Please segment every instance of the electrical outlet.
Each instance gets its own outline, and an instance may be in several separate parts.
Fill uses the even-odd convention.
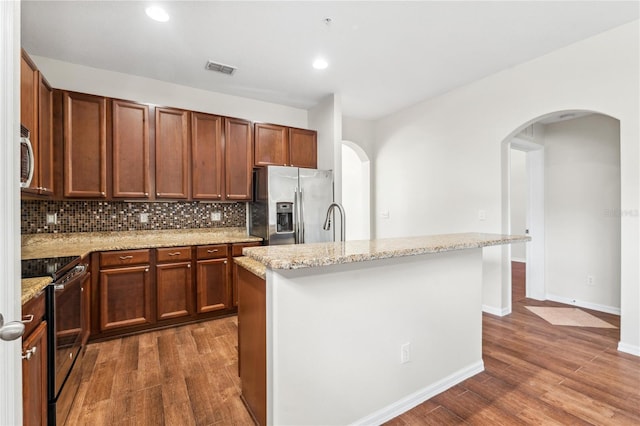
[[[410,343],[406,343],[401,346],[401,356],[400,363],[402,364],[410,362],[411,358],[411,345]]]
[[[481,221],[485,221],[486,219],[486,211],[484,210],[479,210],[478,213],[478,219]]]
[[[49,224],[57,224],[57,212],[55,213],[47,213],[46,218],[46,223]]]
[[[149,214],[147,213],[140,213],[140,218],[139,216],[140,222],[141,223],[148,223],[149,218]]]
[[[219,211],[215,211],[211,213],[211,220],[214,221],[221,221],[221,212]]]
[[[389,219],[389,211],[387,210],[380,212],[381,218],[385,219]]]
[[[587,285],[592,286],[596,285],[595,284],[594,281],[594,277],[591,275],[587,275]]]

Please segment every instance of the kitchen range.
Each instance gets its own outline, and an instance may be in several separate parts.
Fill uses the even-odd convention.
[[[50,276],[53,281],[45,289],[46,307],[44,317],[48,324],[47,345],[47,368],[48,372],[47,383],[48,417],[49,424],[64,424],[72,404],[80,382],[80,368],[83,352],[83,335],[82,282],[87,273],[87,265],[82,263],[79,256],[58,257],[22,260],[22,278]],[[29,358],[32,354],[27,352],[24,356]]]

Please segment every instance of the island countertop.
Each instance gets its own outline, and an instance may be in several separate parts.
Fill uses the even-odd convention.
[[[476,248],[531,241],[531,236],[482,233],[458,233],[412,237],[340,242],[256,247],[243,249],[243,253],[247,256],[260,262],[268,268],[275,269],[295,269],[361,262],[383,259]]]

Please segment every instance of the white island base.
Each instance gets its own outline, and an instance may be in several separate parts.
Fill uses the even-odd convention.
[[[482,248],[472,248],[443,252],[298,269],[265,269],[266,341],[266,423],[270,425],[317,425],[380,424],[483,370],[482,351]],[[248,327],[249,321],[243,323],[243,280],[239,279],[239,321],[241,345],[251,345],[242,339],[243,327]],[[402,347],[408,344],[409,361],[402,364]],[[243,361],[241,348],[241,369],[250,375],[252,366]],[[245,387],[243,378],[243,394],[249,394]]]

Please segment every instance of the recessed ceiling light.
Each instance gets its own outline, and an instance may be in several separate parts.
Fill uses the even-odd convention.
[[[315,59],[312,65],[315,69],[322,70],[327,68],[328,66],[328,64],[326,60],[322,58],[319,58]]]
[[[159,22],[166,22],[170,19],[169,15],[165,10],[160,7],[156,6],[151,6],[145,9],[145,11],[147,15],[148,16],[152,19]]]

